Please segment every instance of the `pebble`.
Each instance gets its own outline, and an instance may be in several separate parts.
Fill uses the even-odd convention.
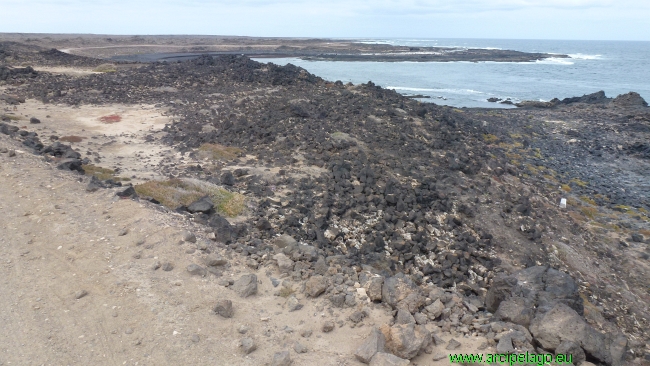
[[[88,292],[85,290],[79,290],[81,291],[77,291],[74,296],[75,296],[75,299],[80,299],[88,295]]]
[[[187,266],[187,272],[193,275],[203,276],[203,277],[207,275],[207,270],[202,267],[195,264],[191,264]]]
[[[233,310],[232,301],[228,300],[218,300],[212,311],[219,315],[220,315],[225,318],[232,318],[233,316],[234,311]]]
[[[448,357],[448,355],[447,354],[443,352],[438,352],[440,353],[436,353],[433,357],[434,362],[435,361],[439,361],[444,359]]]
[[[294,351],[299,354],[305,353],[309,352],[308,351],[307,347],[298,342],[297,341],[294,345]]]
[[[211,266],[222,266],[228,263],[228,261],[224,258],[220,256],[216,255],[209,255],[205,260],[206,265]]]
[[[163,271],[169,271],[173,270],[174,267],[172,263],[168,262],[165,262],[161,267]]]
[[[299,310],[303,308],[303,304],[300,304],[297,298],[293,295],[289,297],[289,298],[287,301],[287,307],[290,312]]]
[[[257,346],[252,338],[248,337],[244,338],[240,341],[240,342],[242,349],[245,354],[249,354],[256,350]]]
[[[182,240],[185,242],[196,243],[196,239],[197,241],[195,234],[192,233],[188,231],[184,231],[182,234]]]
[[[453,338],[450,340],[445,348],[447,350],[454,350],[460,347],[461,345],[462,344]]]
[[[126,334],[131,334],[135,331],[131,328],[126,328],[125,333]]]
[[[328,333],[334,330],[335,326],[334,322],[332,321],[325,321],[322,326],[322,332],[327,333]]]
[[[303,338],[309,338],[313,333],[314,332],[310,329],[304,329],[306,330],[302,330],[300,334]]]
[[[283,351],[274,354],[271,366],[290,366],[292,361],[291,360],[289,351]]]

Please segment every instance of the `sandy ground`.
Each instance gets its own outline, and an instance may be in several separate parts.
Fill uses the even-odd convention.
[[[165,111],[150,105],[115,105],[73,107],[65,105],[44,104],[34,100],[29,100],[18,106],[13,115],[22,117],[18,124],[30,131],[37,132],[44,140],[53,135],[60,137],[77,136],[82,138],[82,142],[64,142],[92,160],[94,165],[119,170],[119,176],[132,178],[134,183],[146,179],[163,178],[156,168],[162,159],[175,159],[181,156],[166,147],[145,142],[145,136],[158,133],[170,119],[164,115]],[[121,121],[114,123],[103,123],[100,117],[116,115],[121,116]],[[35,117],[41,120],[41,124],[33,125],[29,124],[30,117]]]
[[[296,296],[305,307],[291,313],[286,307],[286,299],[276,295],[279,288],[272,285],[270,277],[283,278],[275,265],[253,269],[246,266],[242,257],[207,239],[204,231],[179,215],[168,213],[151,204],[117,199],[114,190],[84,191],[88,177],[58,170],[2,134],[0,148],[17,149],[16,157],[0,154],[0,247],[1,253],[0,318],[4,325],[0,340],[0,365],[174,365],[178,364],[245,365],[268,365],[276,351],[290,350],[294,365],[361,365],[352,354],[373,327],[390,322],[391,312],[382,305],[360,302],[356,309],[331,309],[327,299],[306,299],[295,283]],[[24,118],[18,124],[39,134],[44,142],[49,134],[82,136],[84,141],[72,145],[83,154],[99,154],[100,166],[123,169],[119,175],[147,179],[159,177],[155,168],[160,159],[178,157],[169,148],[144,141],[144,135],[157,133],[169,120],[164,111],[145,105],[127,106],[123,105],[70,107],[29,100],[10,113]],[[221,276],[191,276],[185,268],[192,263],[201,265],[208,252],[222,255],[229,259]],[[254,272],[259,280],[258,295],[244,299],[219,283],[222,279],[235,278]],[[219,299],[230,299],[236,308],[234,317],[226,320],[210,311]],[[445,351],[443,346],[437,346],[432,355],[424,354],[411,361],[415,365],[448,365],[448,359],[433,361],[433,356]],[[453,353],[473,352],[485,339],[454,337],[464,345]],[[347,319],[351,312],[365,308],[371,315],[353,329]],[[238,344],[243,337],[254,338],[257,350],[245,356]],[[117,113],[123,117],[120,123],[104,124],[99,117]],[[340,323],[332,333],[323,333],[320,328],[326,319]],[[172,271],[152,270],[155,262],[171,262],[174,267]],[[197,243],[182,242],[183,230],[197,233]],[[292,349],[297,341],[308,348],[308,353],[298,354]],[[35,125],[27,123],[33,115],[43,122]],[[301,337],[302,330],[313,330],[310,337]],[[238,332],[242,324],[250,329],[244,334]],[[431,331],[439,332],[435,325],[429,325]],[[76,299],[81,290],[88,294]],[[451,334],[441,335],[447,341]]]

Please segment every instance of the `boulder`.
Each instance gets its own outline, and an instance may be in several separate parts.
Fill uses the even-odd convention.
[[[257,294],[257,276],[254,274],[249,274],[241,277],[230,287],[238,294],[243,298],[244,298]]]
[[[419,354],[421,350],[423,350],[431,345],[432,341],[431,334],[425,327],[413,323],[409,324],[397,324],[391,327],[383,326],[381,330],[386,339],[386,349],[395,355],[402,358],[409,359],[413,358]]]
[[[274,241],[274,245],[279,248],[281,248],[292,247],[297,246],[297,242],[294,238],[289,235],[285,234],[283,234],[275,239]]]
[[[576,365],[586,360],[586,356],[583,350],[580,345],[572,341],[562,341],[555,351],[555,355],[562,354],[567,355],[571,355],[571,362]]]
[[[225,244],[231,243],[235,238],[235,236],[232,225],[228,221],[228,220],[217,214],[213,214],[208,223],[211,228],[212,226],[215,236],[215,240],[219,241]]]
[[[382,288],[382,301],[394,308],[396,308],[399,302],[407,298],[412,292],[418,291],[417,287],[410,278],[406,277],[401,273],[393,277],[385,278]]]
[[[425,303],[425,298],[421,295],[419,291],[416,290],[407,295],[404,299],[399,302],[397,307],[400,308],[406,309],[412,314],[416,313]]]
[[[214,205],[212,201],[209,196],[205,196],[190,204],[187,208],[187,211],[194,213],[205,213],[207,214],[213,211]]]
[[[384,352],[385,343],[386,341],[384,335],[375,327],[371,332],[369,336],[365,339],[361,346],[357,349],[355,353],[355,357],[361,362],[368,364],[377,352]]]
[[[294,266],[294,262],[290,259],[283,253],[279,253],[275,255],[274,254],[273,259],[276,260],[276,261],[281,272],[285,273],[289,273],[293,270]]]
[[[513,323],[528,327],[534,316],[534,311],[531,307],[527,306],[523,298],[513,297],[501,302],[497,310],[494,315],[494,319]]]
[[[382,300],[382,289],[384,281],[384,277],[378,275],[374,275],[368,279],[368,281],[364,285],[365,290],[366,288],[366,293],[368,297],[371,301],[378,301]]]
[[[562,342],[570,341],[581,346],[587,356],[598,360],[609,365],[617,365],[623,363],[622,359],[628,342],[623,334],[603,334],[592,327],[573,309],[562,303],[556,303],[552,309],[545,313],[538,313],[531,323],[529,328],[535,340],[545,349],[556,352]]]
[[[492,287],[487,292],[485,301],[487,310],[493,313],[497,310],[501,302],[507,298],[510,297],[512,288],[517,284],[517,279],[513,277],[500,275],[496,277],[493,281]]]
[[[537,315],[530,324],[529,330],[537,342],[545,349],[553,351],[558,347],[563,340],[573,341],[580,344],[587,334],[585,329],[588,325],[576,311],[563,304],[557,303],[550,311]]]
[[[415,319],[408,310],[407,310],[403,308],[399,308],[395,320],[397,324],[408,324],[415,323]]]
[[[317,297],[327,290],[328,284],[328,279],[321,275],[314,275],[307,280],[305,284],[305,292],[311,297]]]
[[[221,175],[220,179],[221,183],[227,186],[233,186],[236,182],[236,180],[233,174],[229,171],[226,171]]]
[[[440,300],[439,298],[432,303],[424,308],[424,311],[427,315],[429,319],[433,321],[441,315],[444,309],[444,305]]]

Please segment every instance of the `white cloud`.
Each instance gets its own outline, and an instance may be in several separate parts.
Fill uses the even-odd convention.
[[[111,0],[1,0],[0,32],[51,32],[129,34],[230,34],[260,36],[368,37],[472,37],[592,39],[650,39],[650,2],[634,0],[373,0]]]

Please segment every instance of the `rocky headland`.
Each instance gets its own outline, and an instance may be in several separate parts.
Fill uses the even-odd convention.
[[[205,299],[187,307],[173,307],[174,292],[150,284],[150,296],[161,313],[172,311],[193,327],[209,317],[227,341],[218,344],[233,364],[316,364],[427,365],[448,364],[448,353],[571,353],[576,365],[646,364],[648,360],[650,205],[650,110],[635,92],[611,99],[599,94],[540,104],[522,103],[518,109],[459,109],[416,101],[370,83],[355,85],[324,80],[298,67],[259,63],[239,55],[202,56],[180,63],[116,63],[15,43],[0,45],[0,102],[3,170],[19,164],[58,166],[60,179],[80,180],[86,188],[68,192],[90,203],[125,205],[131,202],[184,230],[159,235],[154,243],[129,234],[140,224],[155,237],[156,222],[133,223],[115,232],[113,240],[130,240],[134,243],[118,245],[133,251],[110,263],[117,268],[128,265],[129,279],[183,277],[185,291]],[[181,355],[207,361],[199,334]],[[256,310],[254,318],[243,318],[248,302],[263,309],[279,303],[275,312]],[[152,332],[140,343],[173,345],[158,333]],[[80,301],[101,294],[77,292],[73,296]],[[17,224],[8,221],[2,225],[7,230]],[[335,355],[336,346],[350,351]],[[6,177],[22,176],[13,169]],[[188,263],[179,269],[173,262]]]
[[[359,40],[282,38],[233,37],[213,36],[131,36],[45,35],[3,34],[1,38],[26,45],[57,49],[72,54],[94,58],[109,59],[115,62],[129,62],[184,61],[208,54],[212,56],[227,55],[244,55],[251,58],[270,58],[293,57],[308,60],[399,62],[442,62],[459,61],[530,62],[551,58],[568,58],[568,55],[523,52],[512,50],[463,48],[459,47],[413,47],[376,43],[370,43]]]

